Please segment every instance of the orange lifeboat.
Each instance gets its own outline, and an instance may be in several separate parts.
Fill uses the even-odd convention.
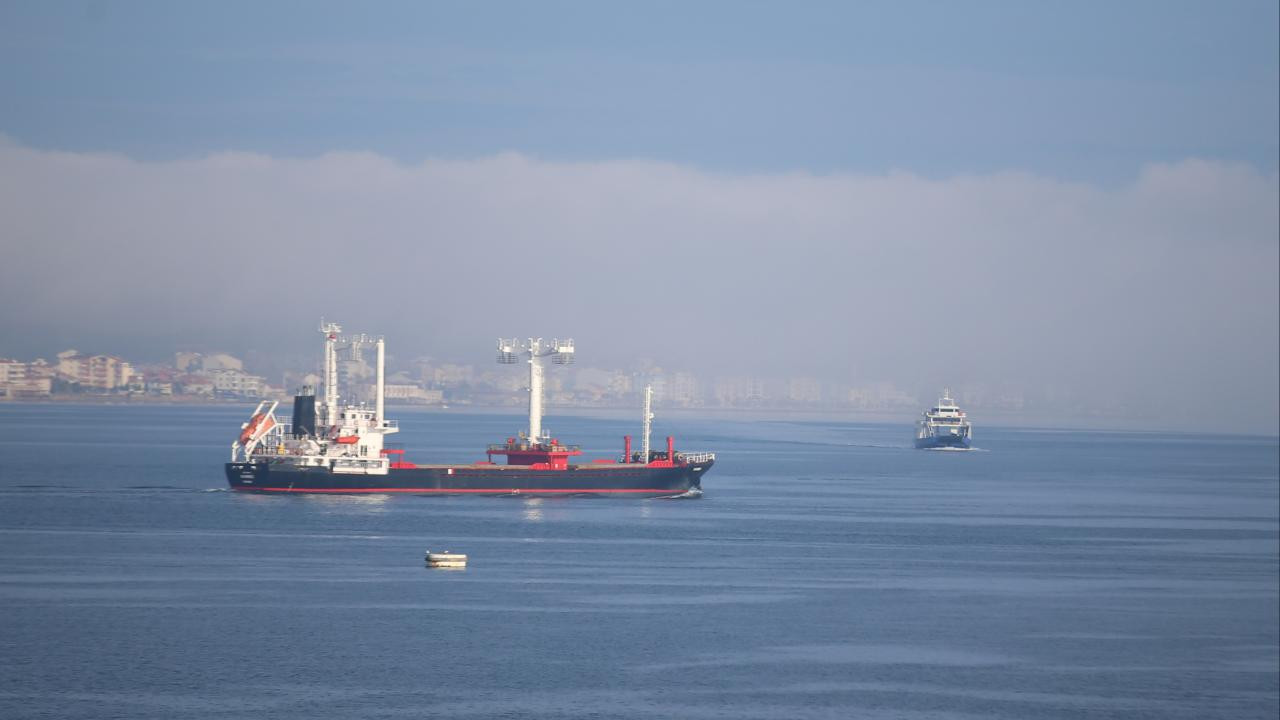
[[[264,413],[257,413],[249,421],[239,437],[239,441],[241,445],[246,445],[271,429],[275,424],[274,420]]]
[[[349,436],[340,436],[335,438],[334,442],[341,444],[353,444],[358,443],[359,437],[355,435]]]

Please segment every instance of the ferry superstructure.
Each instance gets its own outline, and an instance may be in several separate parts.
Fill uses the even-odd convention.
[[[916,424],[915,447],[921,449],[944,448],[966,448],[970,447],[972,427],[965,412],[961,410],[950,396],[949,389],[944,389],[943,395],[934,406],[924,412],[922,417]]]
[[[498,341],[498,363],[511,365],[523,358],[529,365],[529,429],[487,448],[487,459],[469,464],[416,464],[405,460],[403,450],[385,447],[385,437],[399,432],[398,423],[385,417],[385,343],[383,338],[342,338],[340,325],[324,323],[324,394],[319,403],[308,387],[294,396],[292,417],[277,417],[277,401],[261,401],[231,447],[231,461],[225,465],[226,478],[233,489],[269,493],[387,493],[533,495],[537,496],[598,494],[652,497],[701,494],[701,477],[714,465],[715,455],[708,452],[676,452],[673,438],[668,436],[665,451],[649,449],[651,412],[646,391],[642,450],[632,453],[630,436],[625,436],[622,457],[595,460],[588,464],[571,464],[568,458],[582,454],[579,446],[565,445],[542,429],[544,359],[560,365],[574,361],[573,341],[503,340]],[[339,344],[369,342],[376,346],[375,406],[339,403],[336,354]],[[494,463],[494,456],[506,457],[505,464]]]

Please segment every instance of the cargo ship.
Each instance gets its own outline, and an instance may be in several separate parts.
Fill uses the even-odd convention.
[[[498,363],[513,364],[523,357],[529,365],[529,423],[527,429],[486,449],[487,459],[468,464],[416,464],[405,459],[404,450],[386,446],[385,438],[400,431],[397,421],[385,418],[385,343],[383,338],[343,338],[340,325],[324,323],[324,395],[319,399],[311,388],[302,388],[294,397],[291,417],[276,416],[279,401],[261,401],[231,446],[231,461],[224,466],[227,480],[233,490],[267,493],[368,493],[523,495],[533,496],[608,495],[639,497],[700,496],[702,477],[716,461],[713,452],[677,452],[674,439],[667,436],[665,450],[650,448],[651,392],[645,388],[641,445],[633,453],[631,436],[624,436],[622,455],[579,464],[569,459],[582,454],[581,447],[563,444],[542,429],[544,360],[549,359],[555,364],[572,364],[575,351],[572,340],[545,342],[541,339],[498,341]],[[337,347],[354,343],[373,344],[377,349],[374,405],[340,403],[337,378]]]
[[[943,395],[933,407],[925,411],[922,418],[917,422],[915,441],[915,447],[919,449],[942,449],[946,448],[963,449],[969,448],[971,441],[971,425],[965,412],[961,410],[950,396],[949,389],[944,389]]]

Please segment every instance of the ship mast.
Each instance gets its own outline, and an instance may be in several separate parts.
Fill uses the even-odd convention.
[[[528,440],[533,443],[541,443],[551,439],[542,431],[543,399],[544,391],[543,384],[544,370],[542,362],[544,358],[550,357],[553,363],[562,365],[574,363],[575,350],[572,338],[562,342],[555,338],[548,343],[541,338],[531,338],[523,341],[514,338],[497,340],[497,363],[502,364],[516,364],[519,355],[526,356],[529,367]]]
[[[324,368],[325,386],[324,411],[324,418],[321,424],[326,427],[336,424],[336,420],[338,413],[338,376],[336,356],[336,347],[341,331],[341,326],[335,323],[325,323],[322,319],[320,329],[325,335]]]
[[[651,412],[652,404],[652,384],[647,384],[644,389],[644,397],[642,415],[642,462],[648,463],[650,460],[651,423],[655,415]]]
[[[385,393],[385,342],[383,336],[378,336],[376,343],[376,380],[375,403],[375,427],[380,429],[384,427],[385,421],[384,405]]]

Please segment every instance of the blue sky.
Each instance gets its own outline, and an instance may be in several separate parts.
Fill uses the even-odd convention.
[[[122,152],[138,158],[174,158],[232,149],[302,157],[334,150],[372,151],[407,162],[515,151],[553,160],[653,159],[730,172],[904,170],[933,176],[1017,169],[1062,178],[1107,182],[1133,177],[1144,164],[1196,157],[1248,163],[1267,173],[1276,169],[1279,69],[1276,2],[782,2],[278,3],[89,2],[5,3],[0,9],[0,133],[21,144],[38,148]]]

